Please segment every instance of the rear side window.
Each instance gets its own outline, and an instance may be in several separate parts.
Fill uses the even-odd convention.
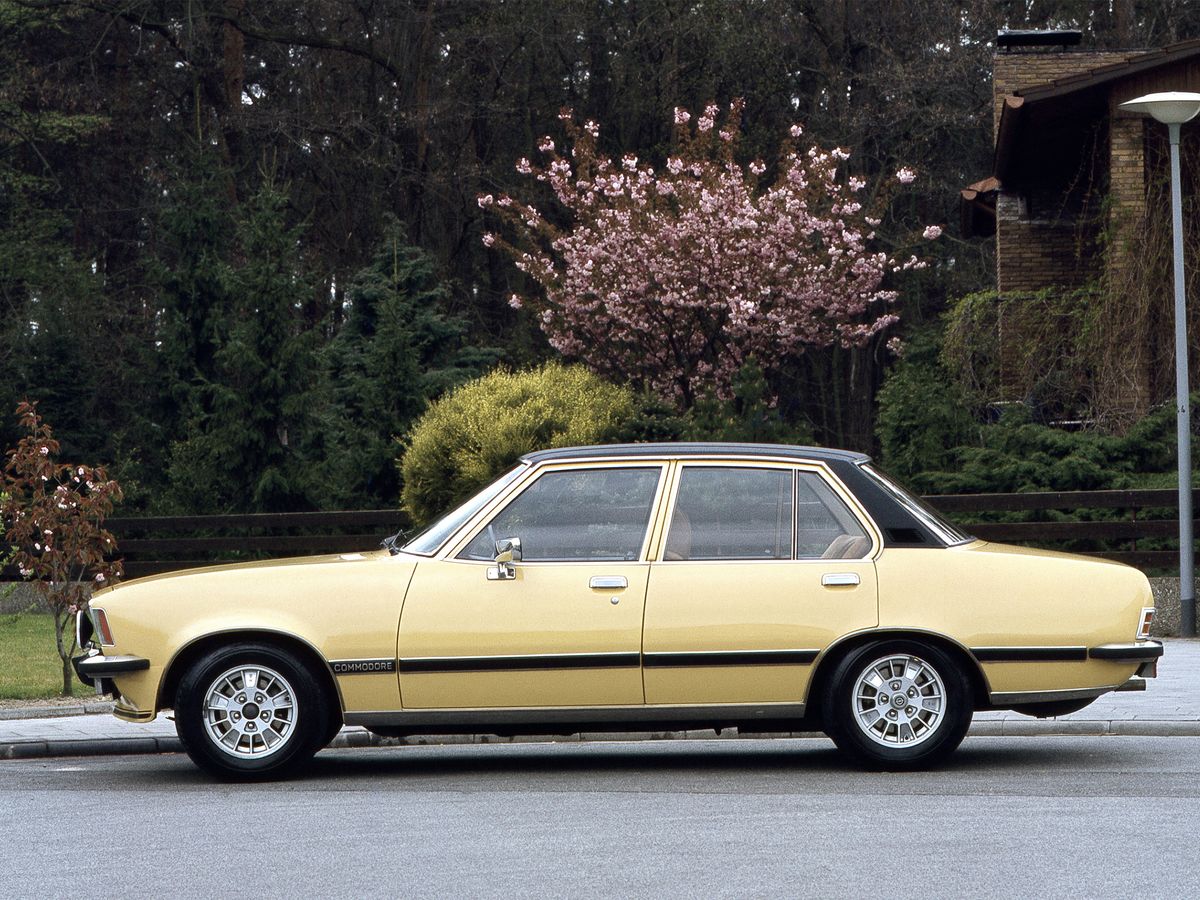
[[[782,469],[687,466],[683,469],[664,551],[665,560],[790,559],[792,550],[792,470]]]
[[[654,467],[593,468],[546,472],[495,516],[459,555],[461,559],[492,560],[497,539],[515,538],[521,539],[523,560],[527,562],[588,560],[629,561],[639,559],[662,469]]]
[[[871,541],[861,524],[823,478],[813,472],[797,472],[797,559],[855,559],[864,557],[871,550]]]

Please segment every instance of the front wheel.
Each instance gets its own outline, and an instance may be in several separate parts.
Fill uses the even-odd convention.
[[[949,655],[935,646],[908,640],[895,640],[869,644],[851,651],[836,667],[824,697],[825,730],[843,752],[874,769],[915,769],[929,766],[949,756],[963,740],[972,719],[971,687],[965,672]]]
[[[220,778],[242,780],[278,778],[292,772],[314,755],[325,735],[330,719],[322,688],[304,662],[286,650],[266,644],[238,643],[214,650],[192,665],[181,679],[176,696],[176,729],[187,753],[198,766]]]

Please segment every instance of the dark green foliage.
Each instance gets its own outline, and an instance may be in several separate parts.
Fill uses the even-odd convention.
[[[752,357],[745,362],[732,382],[733,397],[721,400],[710,393],[698,399],[689,413],[682,437],[688,440],[796,444],[812,444],[812,431],[802,422],[786,422],[777,406],[768,401],[770,393],[762,370]]]
[[[926,330],[911,337],[902,358],[888,374],[880,391],[877,419],[877,434],[881,448],[880,461],[884,468],[903,481],[923,471],[945,469],[951,465],[954,448],[970,441],[975,431],[967,400],[958,381],[952,378],[940,362],[936,333]]]
[[[466,322],[446,312],[448,293],[425,252],[406,243],[402,226],[392,221],[371,265],[358,273],[347,291],[347,313],[344,325],[322,354],[323,375],[321,420],[309,451],[314,460],[314,494],[324,506],[339,508],[380,507],[394,504],[400,488],[395,458],[395,438],[403,436],[432,399],[496,363],[497,350],[465,345]]]
[[[614,435],[614,440],[623,443],[663,442],[684,440],[689,431],[690,423],[687,413],[682,413],[655,393],[647,391],[639,396],[631,416]]]
[[[1124,436],[1110,436],[1090,431],[1067,431],[1031,422],[1028,410],[1018,406],[1007,410],[998,423],[979,428],[980,444],[952,447],[941,457],[947,461],[942,469],[931,466],[907,476],[911,486],[924,493],[971,493],[1113,489],[1144,486],[1144,473],[1173,471],[1175,466],[1175,418],[1173,406],[1160,407]]]
[[[403,505],[417,525],[425,524],[468,497],[514,464],[522,455],[535,449],[612,442],[633,413],[634,400],[630,390],[609,384],[581,367],[550,363],[536,370],[520,372],[498,370],[456,389],[432,404],[410,432],[402,461]]]
[[[314,335],[301,327],[300,303],[308,291],[299,265],[297,232],[285,225],[286,195],[268,180],[243,207],[236,235],[236,262],[194,255],[192,269],[181,268],[172,282],[177,286],[179,339],[184,353],[176,359],[192,368],[192,380],[177,383],[188,414],[184,438],[173,447],[169,471],[171,492],[178,506],[198,512],[250,511],[263,512],[305,508],[306,467],[291,445],[296,436],[305,434],[315,372]],[[227,311],[221,320],[210,319],[204,306],[206,299]],[[216,250],[215,234],[203,234],[195,243]]]

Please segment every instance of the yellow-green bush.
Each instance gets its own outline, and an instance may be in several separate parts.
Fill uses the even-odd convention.
[[[402,504],[417,524],[425,524],[462,501],[514,464],[520,456],[535,449],[601,443],[611,440],[633,414],[635,403],[631,391],[605,382],[581,367],[550,363],[534,370],[517,372],[498,370],[461,386],[432,404],[410,432],[400,464],[403,481]]]

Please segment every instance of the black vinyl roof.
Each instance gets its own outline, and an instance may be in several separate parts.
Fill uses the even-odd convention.
[[[522,461],[532,463],[573,459],[586,459],[616,456],[629,457],[744,456],[760,456],[829,462],[865,463],[871,459],[866,455],[846,450],[778,444],[711,442],[664,442],[650,443],[598,445],[560,448],[537,451],[524,455]]]

